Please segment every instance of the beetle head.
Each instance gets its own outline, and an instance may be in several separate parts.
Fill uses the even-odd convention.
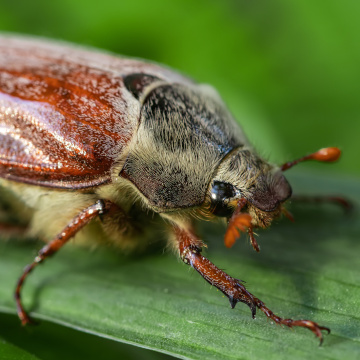
[[[234,211],[240,199],[245,199],[246,203],[245,207],[252,216],[252,225],[264,227],[268,226],[272,219],[280,214],[281,204],[287,200],[291,195],[291,188],[289,184],[278,167],[271,165],[260,158],[254,152],[247,149],[237,149],[227,156],[221,164],[215,177],[212,182],[210,189],[211,212],[216,216],[225,217],[230,217]]]
[[[286,211],[282,204],[291,196],[292,190],[282,172],[305,160],[315,160],[325,162],[332,162],[337,160],[342,152],[337,148],[324,148],[314,153],[284,164],[280,168],[269,164],[261,159],[253,152],[247,149],[237,149],[224,158],[210,187],[209,194],[210,210],[213,215],[228,218],[228,228],[225,237],[226,246],[231,247],[240,234],[239,230],[244,232],[247,227],[254,250],[260,251],[252,231],[252,227],[266,227],[270,225],[273,219],[279,216],[282,212],[292,221],[292,215]]]

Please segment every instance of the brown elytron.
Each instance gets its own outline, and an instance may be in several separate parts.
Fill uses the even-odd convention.
[[[229,221],[224,244],[230,248],[242,232],[247,231],[254,250],[260,250],[252,229],[268,227],[274,219],[283,214],[292,219],[284,204],[291,196],[292,190],[282,172],[304,160],[335,161],[340,155],[338,148],[327,148],[279,167],[265,161],[258,156],[215,90],[208,86],[196,84],[191,80],[167,68],[143,61],[118,57],[102,52],[36,39],[11,36],[0,36],[0,188],[8,191],[15,203],[19,202],[29,211],[31,231],[48,242],[31,264],[26,267],[16,286],[15,298],[19,317],[24,325],[32,321],[22,305],[21,291],[27,276],[41,262],[58,251],[72,237],[86,234],[86,241],[106,242],[130,252],[150,240],[158,220],[168,220],[170,235],[168,240],[179,252],[182,260],[193,267],[204,279],[224,293],[229,298],[232,309],[238,301],[250,306],[253,318],[258,308],[279,325],[306,327],[322,341],[322,330],[330,330],[310,320],[281,319],[246,289],[242,283],[218,268],[200,254],[204,243],[193,233],[194,218],[204,214],[207,218],[224,217]],[[350,204],[341,197],[316,197],[315,201],[331,201],[350,209]],[[86,232],[86,224],[101,215],[101,221],[94,222],[101,240]],[[20,209],[14,205],[14,216]],[[0,225],[0,230],[10,228]]]
[[[138,104],[134,99],[128,98],[124,95],[123,76],[135,72],[142,71],[146,64],[146,71],[155,75],[161,74],[169,80],[185,79],[158,66],[133,60],[118,58],[84,49],[77,49],[61,44],[54,45],[29,38],[0,37],[0,176],[17,181],[52,187],[67,188],[84,188],[102,184],[110,181],[111,168],[120,153],[124,151],[138,124],[132,113]]]

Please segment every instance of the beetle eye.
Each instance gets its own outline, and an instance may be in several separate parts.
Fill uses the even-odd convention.
[[[233,185],[224,182],[214,181],[211,191],[210,195],[211,199],[211,212],[215,215],[221,217],[228,217],[232,215],[233,209],[227,205],[231,198],[235,197],[236,193]]]

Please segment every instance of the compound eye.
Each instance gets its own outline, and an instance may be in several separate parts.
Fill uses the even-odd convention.
[[[234,197],[235,197],[236,193],[233,185],[224,182],[214,181],[211,191],[210,195],[211,199],[211,212],[215,215],[221,217],[228,217],[232,215],[233,209],[229,205],[229,200]]]

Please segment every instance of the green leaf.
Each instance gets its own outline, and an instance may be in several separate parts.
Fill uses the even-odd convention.
[[[120,354],[122,360],[126,360],[145,359],[149,360],[156,359],[169,359],[169,356],[161,354],[138,347],[132,346],[80,331],[45,321],[41,321],[41,326],[24,328],[19,325],[19,320],[17,316],[13,314],[0,313],[0,340],[2,336],[6,340],[0,343],[0,360],[22,360],[21,356],[21,352],[37,355],[29,359],[74,360],[84,359],[89,360],[98,360],[101,354],[105,360],[118,360]],[[6,353],[9,357],[4,357]]]
[[[4,339],[0,336],[0,359],[3,360],[38,360],[38,358],[31,354],[15,346]]]
[[[224,229],[220,224],[205,224],[199,231],[210,246],[205,255],[230,274],[247,281],[247,288],[262,300],[279,316],[310,319],[332,329],[331,335],[325,335],[324,345],[320,348],[312,333],[306,329],[296,328],[292,331],[275,325],[259,312],[256,320],[252,320],[247,306],[239,304],[231,311],[227,298],[212,288],[192,269],[179,261],[174,254],[159,252],[136,258],[127,258],[106,249],[89,250],[68,246],[35,270],[26,283],[23,293],[25,306],[35,318],[49,321],[102,337],[151,349],[181,358],[200,359],[301,359],[336,358],[356,359],[360,351],[359,320],[360,291],[359,280],[360,223],[356,211],[350,217],[333,205],[307,205],[293,204],[291,209],[297,219],[294,224],[284,220],[261,233],[258,239],[262,250],[258,255],[250,247],[244,235],[231,250],[224,248],[222,241]],[[15,283],[24,266],[33,259],[40,244],[12,241],[0,242],[0,311],[14,312],[13,292]],[[317,194],[343,193],[359,204],[360,198],[358,180],[305,174],[290,177],[296,191]]]

